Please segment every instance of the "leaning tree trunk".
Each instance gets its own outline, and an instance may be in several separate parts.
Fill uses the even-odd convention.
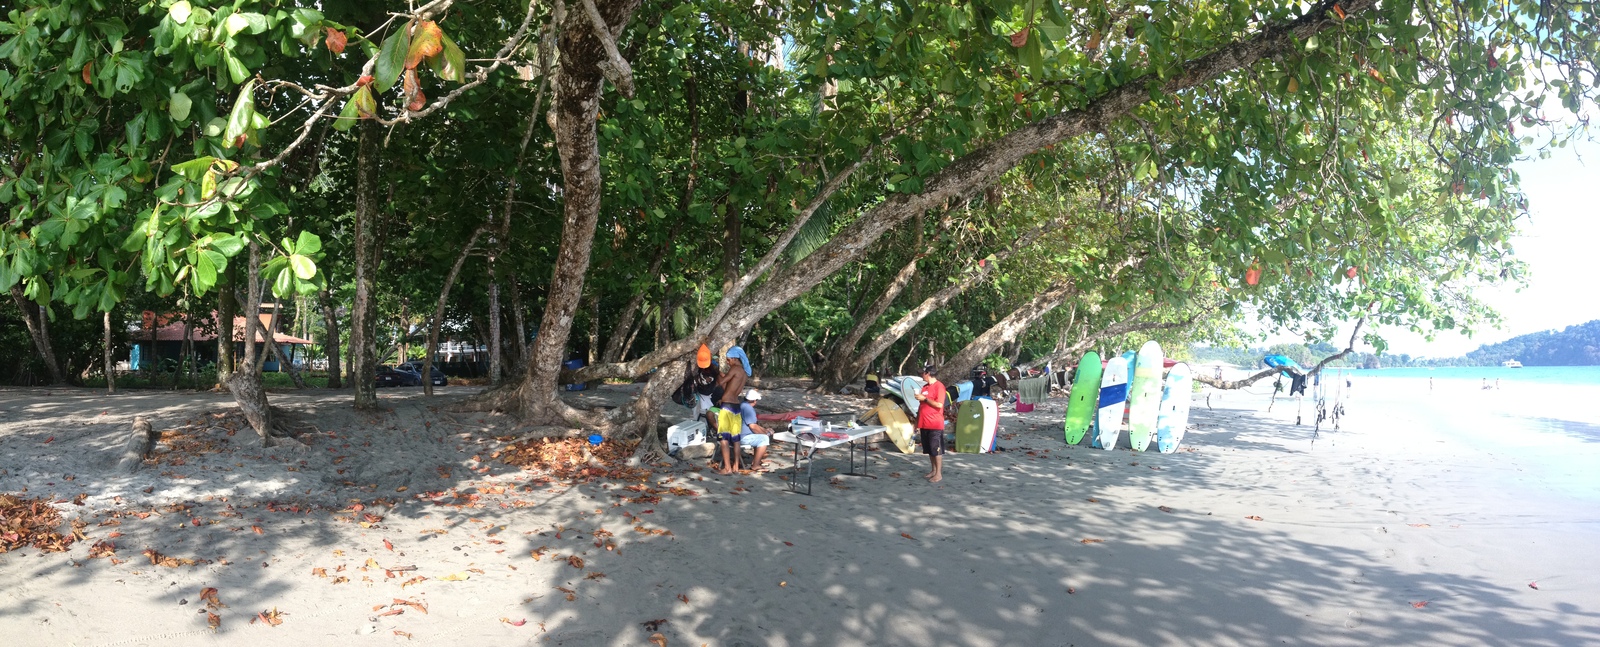
[[[435,311],[430,323],[425,357],[423,361],[422,376],[425,395],[433,396],[433,385],[431,377],[434,358],[437,352],[438,342],[449,294],[465,262],[469,257],[481,235],[486,232],[486,227],[480,227],[474,231],[454,263],[446,278],[437,302]]]
[[[978,364],[994,350],[1014,340],[1033,323],[1064,302],[1075,291],[1073,282],[1061,279],[975,338],[964,348],[944,363],[934,374],[940,381],[950,384]]]
[[[604,84],[603,65],[622,95],[632,95],[631,71],[616,52],[615,39],[640,4],[640,0],[619,0],[595,3],[585,0],[568,12],[559,30],[560,72],[552,105],[556,115],[554,131],[561,164],[564,221],[559,249],[547,295],[546,306],[527,368],[527,380],[519,389],[525,417],[533,422],[565,422],[573,412],[557,398],[556,389],[573,320],[581,299],[601,204],[602,186],[597,135],[597,115]]]
[[[263,387],[261,369],[264,354],[257,354],[256,341],[261,329],[259,315],[262,296],[262,286],[260,276],[260,246],[252,240],[249,251],[247,301],[245,305],[244,356],[241,366],[230,375],[227,385],[245,418],[257,433],[263,446],[271,446],[272,411]]]
[[[895,300],[911,282],[918,269],[919,257],[914,258],[901,269],[891,281],[887,288],[857,320],[855,326],[835,343],[832,351],[816,373],[820,391],[832,393],[854,380],[855,375],[844,375],[847,366],[853,367],[854,363],[850,361],[860,340],[877,320],[885,313]]]
[[[342,369],[340,351],[341,338],[336,313],[328,288],[324,287],[318,292],[318,297],[323,313],[326,328],[325,345],[327,360],[327,388],[337,389],[342,387],[341,376]]]
[[[66,384],[65,375],[54,352],[49,333],[47,320],[48,314],[44,308],[26,299],[22,287],[18,284],[11,287],[11,294],[15,303],[21,311],[27,328],[37,351],[44,362],[53,384]]]
[[[356,408],[371,408],[377,405],[375,382],[376,368],[375,287],[377,260],[375,221],[379,207],[379,175],[381,129],[375,122],[363,121],[360,126],[356,184],[354,248],[354,270],[355,292],[352,307],[352,319],[349,350],[351,362],[350,380],[354,388]]]

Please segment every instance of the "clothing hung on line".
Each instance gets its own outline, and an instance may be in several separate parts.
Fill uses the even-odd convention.
[[[1047,399],[1050,388],[1050,376],[1039,376],[1037,377],[1024,378],[1018,381],[1018,390],[1021,403],[1031,405],[1041,404]]]

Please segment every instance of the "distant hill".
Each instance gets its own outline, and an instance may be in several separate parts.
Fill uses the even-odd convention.
[[[1466,354],[1465,363],[1471,365],[1498,365],[1506,360],[1515,359],[1527,366],[1577,366],[1600,365],[1600,319],[1572,326],[1560,331],[1547,331],[1523,335],[1495,344],[1488,344]]]

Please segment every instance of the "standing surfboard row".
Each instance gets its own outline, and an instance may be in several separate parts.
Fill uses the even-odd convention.
[[[1192,375],[1188,365],[1181,363],[1174,365],[1163,380],[1164,357],[1160,344],[1150,340],[1136,353],[1129,352],[1102,363],[1099,353],[1087,352],[1080,360],[1070,393],[1065,422],[1065,441],[1075,446],[1089,436],[1091,446],[1108,450],[1115,448],[1121,433],[1126,412],[1130,446],[1136,451],[1146,451],[1153,440],[1159,452],[1173,454],[1181,443],[1186,426],[1191,401]]]

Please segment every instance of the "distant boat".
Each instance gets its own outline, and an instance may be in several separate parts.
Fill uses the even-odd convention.
[[[1521,368],[1524,366],[1517,360],[1513,359],[1509,359],[1502,363],[1502,367],[1509,368]]]

